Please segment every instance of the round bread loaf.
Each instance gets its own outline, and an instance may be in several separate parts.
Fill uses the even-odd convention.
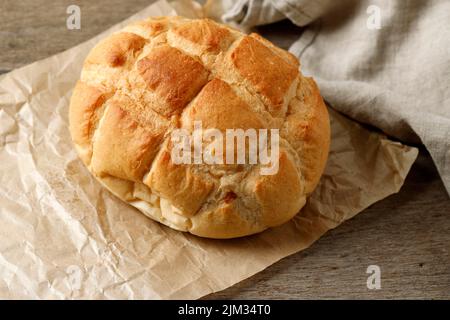
[[[72,95],[69,115],[71,135],[79,156],[93,175],[108,189],[119,198],[137,208],[149,217],[175,229],[210,238],[231,238],[253,234],[284,223],[296,215],[305,204],[307,196],[313,191],[324,169],[329,149],[330,131],[328,113],[315,82],[301,75],[297,58],[256,34],[248,35],[206,19],[192,20],[179,17],[158,17],[135,23],[103,40],[92,49],[85,61],[81,75]],[[192,133],[194,121],[201,121],[203,129],[213,128],[224,132],[228,129],[279,129],[278,171],[273,175],[261,175],[261,163],[221,164],[189,164],[172,161],[173,142],[170,134],[180,127]]]

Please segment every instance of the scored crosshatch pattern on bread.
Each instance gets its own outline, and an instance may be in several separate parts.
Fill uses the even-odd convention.
[[[328,153],[330,134],[328,114],[315,82],[301,75],[297,58],[255,34],[248,35],[206,19],[192,20],[179,17],[159,17],[135,23],[99,43],[86,58],[80,79],[74,90],[70,107],[70,128],[73,140],[81,159],[102,184],[117,196],[139,209],[148,216],[173,228],[206,237],[217,238],[231,238],[255,233],[286,222],[298,213],[317,184],[325,165]],[[218,165],[196,164],[175,164],[171,159],[172,144],[170,134],[175,128],[184,128],[192,133],[194,121],[202,121],[203,128],[216,128],[222,131],[235,128],[280,129],[279,171],[275,174],[264,176],[259,173],[260,164],[230,164]]]

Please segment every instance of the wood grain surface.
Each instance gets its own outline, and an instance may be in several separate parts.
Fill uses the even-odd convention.
[[[249,299],[268,298],[272,299],[325,298],[415,298],[450,299],[450,201],[429,154],[422,148],[420,154],[400,192],[379,202],[324,236],[307,250],[284,259],[256,275],[228,289],[205,297],[209,299]],[[65,50],[88,39],[145,7],[154,1],[144,0],[103,0],[89,1],[69,0],[55,1],[33,0],[20,1],[14,0],[0,0],[0,74]],[[302,31],[286,21],[258,29],[258,31],[285,49]],[[66,9],[71,3],[81,7],[81,30],[67,30],[66,25]],[[381,290],[368,290],[366,283],[368,275],[366,271],[369,265],[378,265],[381,270]]]

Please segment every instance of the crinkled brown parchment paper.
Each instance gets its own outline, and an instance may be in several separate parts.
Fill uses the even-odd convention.
[[[282,258],[308,247],[325,232],[357,214],[373,203],[399,190],[417,154],[417,150],[389,140],[384,136],[366,129],[331,110],[332,142],[328,164],[321,182],[301,214],[285,225],[254,236],[231,240],[208,240],[171,230],[147,218],[137,210],[119,200],[99,185],[78,158],[72,145],[68,129],[68,108],[71,91],[80,73],[82,62],[92,46],[100,39],[123,25],[123,22],[92,40],[59,54],[4,75],[0,80],[0,298],[197,298],[232,285],[260,271]],[[175,10],[164,1],[160,1],[130,18],[134,20],[149,16],[175,14]],[[178,13],[191,16],[197,12],[185,4],[176,6]]]

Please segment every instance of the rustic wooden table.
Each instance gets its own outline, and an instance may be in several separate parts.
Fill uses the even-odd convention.
[[[305,251],[286,258],[254,276],[228,289],[205,297],[210,299],[225,298],[262,298],[285,299],[312,298],[439,298],[450,299],[450,201],[431,159],[425,150],[421,150],[420,155],[400,192],[372,206],[354,218],[327,234]],[[65,50],[92,37],[150,4],[151,0],[98,0],[94,1],[78,0],[46,1],[42,0],[0,0],[0,74]],[[301,30],[284,22],[259,29],[261,33],[279,45],[286,48]],[[81,6],[81,30],[67,30],[66,25],[66,9],[71,3]],[[366,270],[369,265],[378,265],[381,269],[381,290],[369,290],[366,285],[367,277]]]

